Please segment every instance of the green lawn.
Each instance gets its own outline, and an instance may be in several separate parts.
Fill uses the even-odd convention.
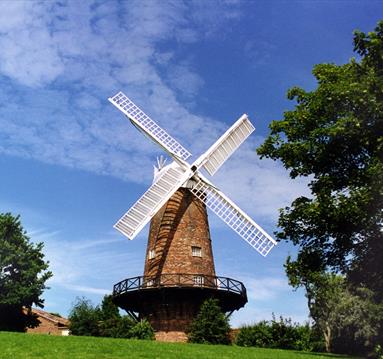
[[[148,358],[153,359],[158,358],[171,359],[196,358],[207,359],[212,358],[216,359],[233,358],[238,359],[245,358],[268,359],[319,359],[342,358],[351,358],[346,356],[306,353],[294,351],[250,348],[233,346],[165,343],[150,341],[70,336],[66,337],[32,334],[0,332],[0,359],[26,359],[30,358],[53,359],[60,358],[87,359],[92,358],[97,359],[108,358],[112,359],[119,358]]]

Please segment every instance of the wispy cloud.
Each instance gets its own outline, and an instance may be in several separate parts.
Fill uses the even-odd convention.
[[[241,16],[239,3],[222,1],[219,6],[199,1],[184,2],[178,1],[155,2],[151,1],[110,2],[101,4],[97,2],[19,2],[1,2],[0,45],[5,50],[0,53],[0,72],[9,77],[12,81],[3,78],[0,94],[0,100],[3,105],[0,109],[0,152],[86,170],[140,183],[151,181],[151,166],[155,157],[161,150],[141,137],[124,117],[107,103],[106,97],[121,89],[132,96],[141,107],[197,156],[208,148],[226,129],[222,123],[212,118],[196,116],[179,101],[193,101],[204,81],[193,69],[193,62],[177,53],[176,48],[168,51],[160,46],[164,40],[171,40],[175,44],[189,43],[205,37],[220,36],[219,29],[231,22],[239,20]],[[260,143],[260,138],[252,137],[219,173],[214,180],[226,193],[258,218],[276,219],[276,209],[286,205],[304,189],[305,181],[290,181],[282,167],[271,161],[260,161],[255,152],[256,145]]]
[[[203,82],[188,60],[173,51],[173,55],[161,48],[162,41],[169,40],[178,43],[189,43],[215,33],[228,21],[239,16],[238,6],[234,3],[222,2],[220,7],[205,6],[200,1],[188,2],[173,1],[159,2],[150,1],[110,2],[41,2],[1,2],[0,43],[2,50],[0,55],[1,91],[0,124],[2,128],[0,152],[110,175],[136,182],[149,181],[148,175],[142,171],[144,163],[151,161],[158,150],[135,134],[127,122],[107,103],[106,98],[121,89],[132,95],[134,99],[160,123],[166,123],[167,130],[192,148],[195,137],[199,137],[201,145],[209,139],[207,135],[220,132],[221,124],[212,119],[195,116],[182,105],[179,98],[189,98],[196,95]]]
[[[120,280],[122,275],[126,274],[126,264],[129,264],[129,270],[136,275],[142,271],[143,261],[139,254],[135,253],[126,249],[126,241],[116,234],[105,234],[103,239],[86,239],[77,238],[75,242],[63,239],[59,232],[51,232],[43,229],[29,231],[34,242],[44,242],[44,251],[45,257],[49,262],[49,269],[53,272],[53,276],[48,282],[49,286],[61,287],[72,291],[97,294],[104,294],[109,293],[114,282]]]
[[[83,294],[85,293],[90,294],[97,294],[104,295],[111,294],[111,290],[109,289],[105,289],[92,287],[79,285],[64,284],[64,286],[65,288],[70,290],[79,292]]]
[[[276,48],[273,44],[264,40],[257,38],[256,40],[252,39],[247,41],[244,46],[244,53],[248,60],[251,67],[256,67],[260,66],[265,65],[269,62],[272,55]]]
[[[247,276],[244,280],[245,280],[248,292],[248,296],[251,300],[255,300],[257,302],[264,301],[268,301],[272,299],[275,299],[283,293],[291,292],[292,288],[288,286],[287,278],[272,277],[268,277],[256,278]]]
[[[0,29],[1,33],[0,40],[0,44],[2,51],[0,53],[0,68],[2,73],[28,86],[36,87],[40,87],[56,79],[64,70],[65,66],[61,57],[60,57],[58,44],[54,42],[48,26],[49,15],[54,3],[44,4],[38,2],[8,1],[4,1],[0,3]]]
[[[259,158],[254,149],[260,144],[261,138],[255,136],[255,139],[250,139],[245,143],[221,169],[214,178],[214,183],[220,186],[222,190],[245,210],[256,218],[269,223],[275,225],[278,215],[278,209],[289,205],[294,198],[301,195],[309,196],[309,190],[307,186],[308,181],[304,178],[298,179],[294,181],[290,179],[286,170],[282,167],[280,163],[269,160]]]
[[[289,286],[286,276],[282,275],[265,275],[257,277],[249,273],[242,272],[236,275],[246,286],[248,298],[248,302],[243,310],[235,312],[231,321],[233,326],[237,327],[246,324],[252,324],[264,320],[271,320],[273,313],[278,318],[280,314],[285,318],[290,318],[295,322],[303,323],[308,321],[308,310],[306,301],[301,292],[297,293]]]

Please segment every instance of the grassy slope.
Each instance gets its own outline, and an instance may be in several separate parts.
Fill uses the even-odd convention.
[[[190,344],[164,343],[149,341],[69,336],[65,337],[31,334],[0,332],[0,359],[19,359],[37,358],[41,359],[64,358],[76,359],[105,358],[115,359],[122,358],[162,358],[166,359],[201,358],[227,359],[231,358],[240,359],[245,358],[268,359],[315,359],[348,358],[344,356],[330,355],[281,350],[236,347],[236,346],[220,346]]]

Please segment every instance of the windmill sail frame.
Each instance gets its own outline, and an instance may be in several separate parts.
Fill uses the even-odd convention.
[[[126,212],[114,226],[118,230],[130,239],[134,238],[158,211],[180,187],[186,184],[193,194],[205,203],[207,207],[211,210],[248,243],[262,255],[266,256],[277,243],[274,239],[233,202],[198,172],[201,167],[205,168],[210,175],[214,175],[223,164],[237,149],[255,129],[246,114],[242,115],[214,144],[190,166],[186,161],[192,154],[147,115],[122,92],[119,92],[108,100],[127,116],[131,122],[147,135],[173,158],[174,162],[161,170],[153,183],[134,205]]]

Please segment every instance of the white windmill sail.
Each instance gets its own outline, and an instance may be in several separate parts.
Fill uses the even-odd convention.
[[[147,115],[136,105],[121,91],[114,96],[108,99],[111,103],[126,115],[133,123],[150,136],[153,140],[159,144],[172,155],[178,156],[182,159],[185,160],[191,156],[191,153],[188,151],[171,136]]]
[[[210,175],[214,175],[216,172],[222,165],[235,151],[256,128],[251,123],[246,114],[244,114],[211,146],[209,150],[198,159],[195,164],[198,168],[202,166],[207,170]]]
[[[207,207],[211,210],[246,241],[262,255],[266,256],[269,252],[277,243],[274,239],[270,236],[242,210],[220,191],[214,187],[201,180],[197,181],[191,190],[196,196],[204,202]]]
[[[270,236],[244,212],[197,171],[203,166],[212,176],[255,129],[246,115],[242,115],[219,139],[210,149],[197,159],[192,166],[185,161],[191,154],[152,120],[121,92],[120,92],[108,100],[127,116],[135,126],[137,126],[172,156],[175,161],[158,172],[153,184],[145,193],[114,226],[117,229],[132,240],[145,225],[170,198],[179,188],[187,183],[187,187],[229,226],[262,255],[266,256],[277,242]]]
[[[138,233],[149,221],[156,213],[170,198],[176,191],[190,176],[189,171],[185,171],[174,162],[172,164],[162,170],[159,174],[158,178],[146,192],[142,196],[121,218],[114,226],[114,227],[130,239],[133,239]]]

